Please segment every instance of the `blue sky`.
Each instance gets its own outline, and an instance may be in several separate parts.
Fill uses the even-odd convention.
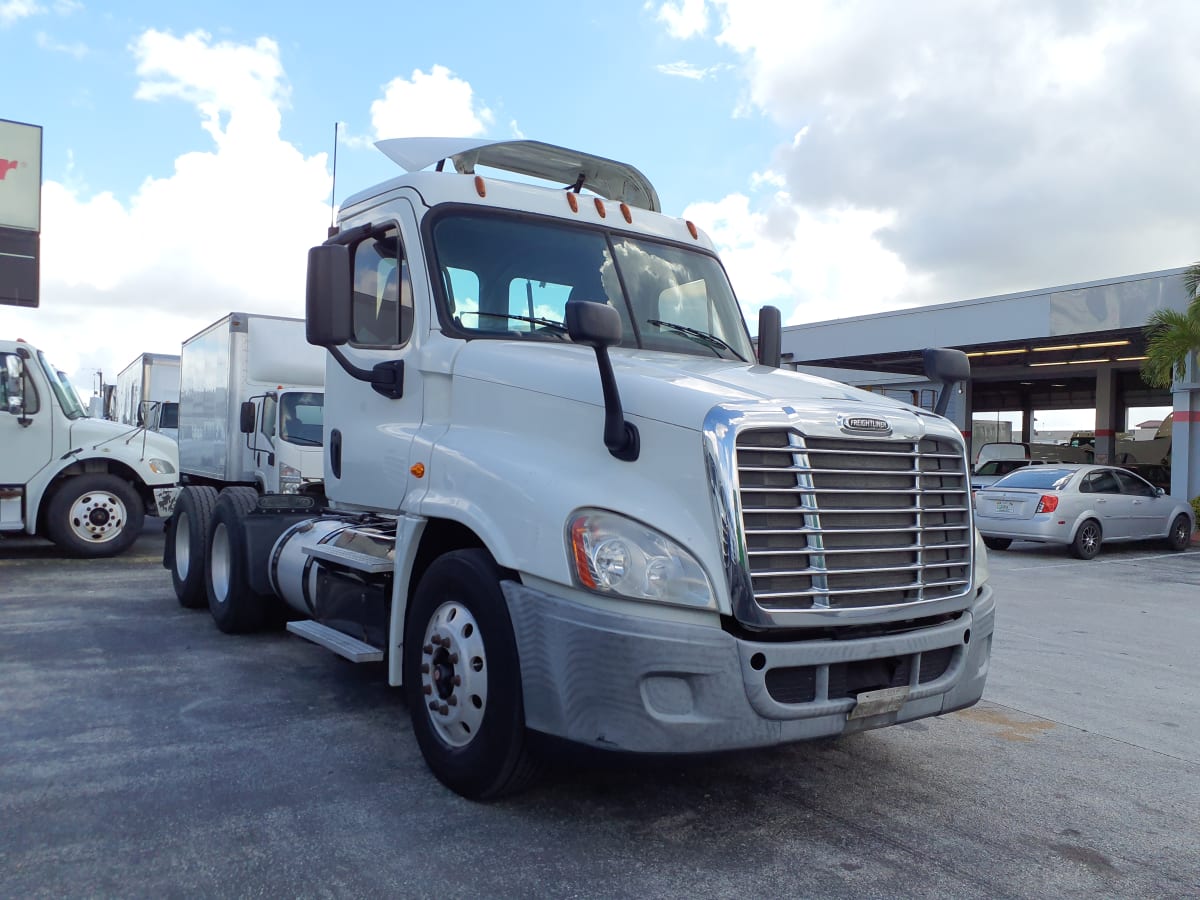
[[[0,0],[0,118],[44,125],[42,307],[34,312],[0,308],[0,333],[18,332],[42,346],[70,372],[116,371],[141,351],[177,352],[180,341],[230,309],[301,315],[304,254],[328,225],[333,123],[342,122],[337,199],[396,173],[372,140],[413,135],[526,136],[634,163],[655,183],[667,213],[692,218],[716,240],[748,316],[766,302],[781,306],[786,322],[815,321],[915,304],[949,301],[1187,265],[1200,255],[1200,183],[1190,177],[1200,136],[1200,83],[1194,75],[1200,6],[1180,0],[1125,2],[1062,0],[909,0],[622,0],[578,6],[541,2],[321,6],[275,2],[90,3],[85,0]]]

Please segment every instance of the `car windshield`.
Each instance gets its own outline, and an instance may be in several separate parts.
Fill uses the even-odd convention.
[[[452,212],[440,216],[432,232],[443,290],[443,313],[457,329],[469,335],[557,341],[569,340],[564,326],[566,303],[570,300],[604,301],[616,308],[622,319],[622,346],[667,351],[751,362],[754,352],[741,313],[723,269],[715,257],[701,251],[598,229],[492,213]]]
[[[1026,466],[1003,477],[992,486],[996,489],[1007,488],[1022,488],[1044,490],[1061,490],[1075,473],[1075,470],[1064,469],[1046,466]]]

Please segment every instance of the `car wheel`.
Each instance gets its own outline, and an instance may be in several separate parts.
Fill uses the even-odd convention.
[[[537,777],[539,765],[527,748],[519,657],[501,586],[501,574],[491,555],[482,549],[451,551],[435,560],[420,580],[406,623],[403,660],[403,682],[415,736],[428,766],[443,784],[470,800],[491,800],[523,789]]]
[[[1100,523],[1093,519],[1088,519],[1080,525],[1070,546],[1070,553],[1077,558],[1087,560],[1094,558],[1100,551],[1102,540],[1102,531]]]
[[[205,569],[205,584],[209,608],[215,623],[221,631],[229,634],[249,632],[262,628],[268,621],[275,606],[274,597],[254,592],[249,579],[245,517],[257,504],[258,493],[252,488],[236,487],[224,489],[217,499],[207,533],[208,560]]]
[[[141,498],[129,483],[112,474],[96,473],[73,476],[61,484],[46,507],[46,534],[53,542],[74,555],[93,558],[112,556],[122,553],[134,543],[144,523],[144,508]]]
[[[984,543],[986,547],[992,550],[1001,551],[1007,550],[1010,546],[1013,540],[1004,538],[984,537]]]
[[[207,564],[207,547],[205,539],[218,496],[217,490],[208,486],[188,486],[181,489],[174,511],[168,522],[166,542],[171,551],[170,564],[173,585],[180,606],[187,608],[201,608],[206,606],[205,571]]]
[[[1182,551],[1190,547],[1192,532],[1192,524],[1186,514],[1179,514],[1172,523],[1167,540],[1169,548],[1174,551]]]

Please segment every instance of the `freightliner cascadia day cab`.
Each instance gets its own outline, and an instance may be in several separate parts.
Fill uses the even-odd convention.
[[[167,517],[172,511],[177,492],[178,456],[175,442],[167,437],[107,420],[88,417],[75,390],[38,349],[22,341],[0,340],[0,533],[41,534],[72,554],[88,557],[110,556],[123,552],[134,542],[147,515]]]
[[[305,341],[305,320],[235,312],[225,316],[182,343],[181,366],[179,451],[184,483],[213,487],[212,499],[217,489],[242,484],[266,493],[296,493],[306,485],[319,486],[323,476],[322,441],[323,384],[326,353]]]
[[[760,320],[759,359],[713,244],[694,224],[662,215],[654,187],[631,166],[539,142],[430,139],[385,140],[378,146],[408,173],[346,200],[331,238],[309,252],[307,339],[326,348],[325,497],[255,495],[235,488],[214,500],[182,492],[164,554],[182,604],[208,607],[220,630],[239,633],[275,622],[352,660],[383,660],[390,684],[403,687],[421,752],[438,779],[467,798],[488,799],[519,789],[537,773],[539,734],[606,749],[644,753],[694,753],[762,747],[886,726],[967,707],[980,699],[988,667],[995,613],[984,551],[973,524],[963,435],[943,415],[779,367],[779,315],[771,309]],[[926,371],[944,384],[939,413],[970,368],[960,352],[930,350]],[[478,174],[476,166],[551,181],[552,188]]]

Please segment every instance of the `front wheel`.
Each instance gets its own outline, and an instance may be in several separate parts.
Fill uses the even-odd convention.
[[[1071,555],[1084,560],[1091,560],[1099,553],[1102,541],[1102,530],[1099,522],[1089,519],[1080,525],[1069,548]]]
[[[46,528],[48,537],[56,544],[75,555],[94,558],[121,554],[134,543],[144,523],[144,509],[141,498],[129,483],[111,474],[95,473],[71,477],[60,486],[48,504],[46,511]]]
[[[1008,549],[1012,543],[1011,539],[1004,538],[984,537],[984,543],[987,548],[998,551],[1004,551]]]
[[[1174,551],[1182,551],[1187,549],[1191,543],[1192,523],[1186,514],[1179,514],[1172,523],[1168,536],[1168,547]]]
[[[485,550],[469,549],[447,553],[432,563],[421,579],[408,614],[404,638],[403,681],[415,736],[427,763],[440,782],[471,800],[492,800],[524,788],[537,776],[538,764],[527,749],[518,651],[500,584],[500,570]]]

